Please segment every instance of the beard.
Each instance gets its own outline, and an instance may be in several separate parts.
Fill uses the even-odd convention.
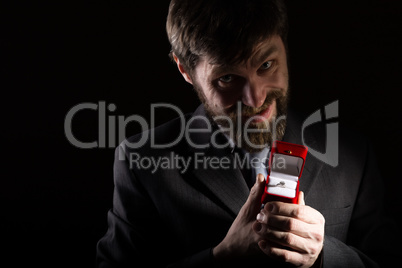
[[[270,91],[261,107],[255,108],[245,105],[240,101],[235,105],[227,109],[218,109],[210,104],[206,99],[201,89],[195,88],[201,101],[204,105],[207,116],[220,127],[221,131],[233,141],[237,147],[241,148],[249,152],[259,152],[268,146],[272,146],[273,141],[282,139],[284,135],[286,126],[286,118],[288,98],[287,94],[288,90],[274,89]],[[261,118],[259,114],[269,108],[272,104],[270,119],[260,120],[252,120]]]

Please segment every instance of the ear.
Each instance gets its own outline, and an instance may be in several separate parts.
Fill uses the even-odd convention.
[[[181,65],[180,61],[174,53],[173,54],[173,58],[176,63],[178,68],[180,72],[184,78],[188,83],[193,84],[189,74],[188,73],[184,68],[182,64]]]

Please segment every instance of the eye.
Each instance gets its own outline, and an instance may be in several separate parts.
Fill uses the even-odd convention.
[[[229,83],[233,81],[234,77],[233,75],[225,75],[221,77],[220,76],[219,81],[220,81],[224,83]]]
[[[268,61],[264,63],[263,63],[260,68],[262,70],[266,70],[270,68],[271,68],[272,64],[273,66],[273,61]]]

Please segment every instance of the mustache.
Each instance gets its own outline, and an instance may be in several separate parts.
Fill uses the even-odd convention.
[[[256,108],[248,106],[243,103],[242,102],[241,107],[242,115],[245,116],[253,116],[258,114],[265,110],[272,104],[274,100],[286,97],[282,89],[274,89],[268,93],[263,104],[260,107]],[[228,116],[232,117],[236,117],[237,113],[237,105],[233,105],[232,107],[228,108],[225,112]]]

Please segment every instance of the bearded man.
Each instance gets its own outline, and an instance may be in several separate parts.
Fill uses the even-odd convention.
[[[376,267],[380,264],[396,262],[395,247],[387,234],[395,232],[395,227],[383,213],[382,186],[372,150],[366,141],[348,130],[340,130],[338,148],[339,162],[335,167],[308,155],[299,187],[304,194],[300,194],[298,204],[275,202],[261,203],[266,178],[248,165],[239,165],[235,159],[267,159],[273,141],[278,140],[301,144],[303,118],[287,108],[289,85],[287,48],[287,16],[283,1],[277,0],[234,1],[224,0],[171,0],[167,21],[167,33],[172,49],[170,54],[185,80],[193,85],[202,103],[193,114],[174,120],[156,128],[127,139],[116,149],[113,208],[108,213],[108,230],[97,246],[97,267],[132,267],[144,265],[152,267],[352,267]],[[172,159],[170,164],[156,169],[142,167],[132,162],[133,156],[147,159]],[[310,135],[310,143],[325,151],[325,134],[313,131]],[[152,141],[139,148],[132,145],[143,139]],[[173,160],[183,159],[184,166]],[[183,127],[185,121],[185,135],[181,135]]]

